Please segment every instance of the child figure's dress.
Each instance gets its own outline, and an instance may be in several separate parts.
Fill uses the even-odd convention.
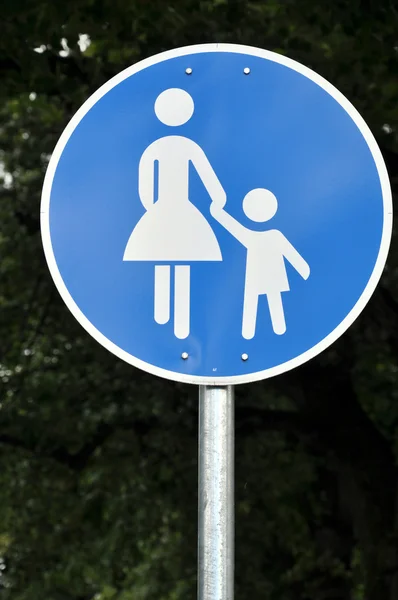
[[[284,249],[289,242],[281,232],[277,230],[270,230],[262,232],[250,232],[250,240],[247,246],[246,283],[259,294],[264,294],[285,292],[290,290],[286,269],[284,257]]]

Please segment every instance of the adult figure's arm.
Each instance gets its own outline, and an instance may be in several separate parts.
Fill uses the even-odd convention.
[[[155,153],[153,143],[144,151],[139,163],[138,176],[138,189],[141,202],[145,208],[147,210],[155,203],[155,189],[154,191],[155,184]]]
[[[213,217],[234,237],[243,245],[247,248],[250,242],[251,231],[246,228],[220,206],[213,202],[210,207],[210,211]]]
[[[280,245],[282,252],[284,256],[291,264],[301,276],[305,280],[309,278],[310,272],[310,267],[303,257],[299,253],[294,247],[280,231],[279,233]]]
[[[223,207],[226,202],[226,194],[204,151],[196,143],[192,142],[190,146],[191,155],[190,158],[212,201],[219,206]]]

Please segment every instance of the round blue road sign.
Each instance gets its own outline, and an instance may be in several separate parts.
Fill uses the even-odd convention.
[[[41,214],[43,243],[48,264],[58,290],[75,317],[96,340],[120,358],[150,373],[183,382],[224,385],[253,381],[280,374],[309,360],[336,340],[359,315],[375,289],[386,260],[392,230],[392,202],[387,172],[379,149],[366,123],[347,99],[322,77],[296,62],[271,52],[238,45],[210,44],[172,50],[144,60],[114,77],[89,98],[64,130],[51,159],[44,183]]]

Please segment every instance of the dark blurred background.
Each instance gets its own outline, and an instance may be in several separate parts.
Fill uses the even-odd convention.
[[[173,47],[213,41],[243,43],[276,51],[299,61],[323,75],[349,98],[371,127],[386,160],[395,195],[398,189],[398,6],[397,1],[235,0],[51,0],[0,0],[0,17],[0,600],[181,600],[196,598],[197,459],[197,387],[160,380],[122,363],[91,339],[64,306],[50,278],[42,252],[39,229],[40,193],[46,166],[59,135],[77,108],[104,82],[124,68],[145,57]],[[398,600],[398,499],[397,495],[398,407],[398,297],[397,246],[395,238],[381,283],[361,316],[342,338],[318,358],[291,372],[271,380],[237,387],[236,600]]]

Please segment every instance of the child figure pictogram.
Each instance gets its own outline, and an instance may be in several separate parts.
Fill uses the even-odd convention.
[[[286,325],[282,297],[282,293],[290,290],[284,259],[287,259],[305,281],[310,276],[310,268],[308,264],[284,235],[281,231],[274,229],[263,231],[255,231],[247,228],[226,212],[221,204],[213,202],[210,209],[212,215],[221,225],[247,249],[247,253],[242,328],[242,336],[246,339],[251,339],[255,336],[259,296],[265,294],[267,298],[271,321],[274,333],[280,336],[286,332]],[[271,191],[262,188],[258,188],[248,192],[243,201],[243,210],[248,218],[256,222],[265,222],[269,220],[276,214],[278,206],[277,199]]]

